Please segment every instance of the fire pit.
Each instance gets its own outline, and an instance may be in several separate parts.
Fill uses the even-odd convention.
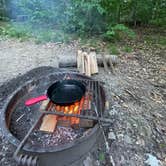
[[[84,157],[88,152],[92,150],[101,139],[102,133],[97,120],[95,116],[95,108],[101,117],[105,108],[105,93],[103,88],[99,82],[92,79],[83,75],[73,72],[54,72],[56,73],[51,73],[36,80],[31,80],[17,89],[13,94],[11,94],[5,107],[4,116],[2,127],[4,131],[5,135],[11,143],[18,147],[20,143],[33,125],[36,123],[36,119],[40,118],[38,122],[32,132],[27,139],[25,145],[21,149],[17,162],[21,165],[35,166],[36,165],[42,166],[67,165],[77,165],[76,162]],[[57,81],[70,78],[76,80],[78,80],[86,84],[86,92],[83,98],[78,102],[74,103],[69,106],[59,106],[54,104],[49,101],[46,102],[47,104],[43,106],[41,102],[34,105],[30,107],[26,107],[24,103],[29,98],[37,96],[46,93],[47,88],[52,84]],[[56,127],[54,131],[50,133],[44,132],[41,130],[45,116],[54,116],[58,117]],[[45,111],[50,112],[46,115]],[[54,113],[59,112],[59,115]]]

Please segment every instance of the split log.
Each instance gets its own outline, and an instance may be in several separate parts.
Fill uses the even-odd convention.
[[[85,73],[84,60],[84,55],[82,51],[83,50],[78,50],[77,57],[77,66],[78,70],[82,73]]]
[[[55,128],[57,124],[57,115],[45,115],[43,118],[42,123],[40,127],[40,131],[50,132],[54,132]]]
[[[51,104],[49,102],[51,101],[47,100],[43,100],[45,101],[42,101],[40,106],[39,111],[45,109],[46,111],[49,106]]]
[[[85,51],[83,54],[84,58],[84,62],[82,63],[85,63],[85,75],[90,76],[91,76],[91,60],[89,54],[88,55]]]
[[[91,59],[91,74],[95,74],[98,73],[98,66],[97,61],[96,52],[93,51],[92,53],[91,51],[89,55]]]
[[[40,131],[50,132],[54,132],[57,122],[57,115],[44,115],[42,121],[40,128]],[[51,102],[48,101],[50,100],[47,100],[43,101],[39,109],[39,111],[44,110],[48,110],[49,108],[50,106],[51,108]]]

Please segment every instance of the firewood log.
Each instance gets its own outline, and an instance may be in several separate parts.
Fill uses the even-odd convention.
[[[91,76],[91,62],[89,54],[88,55],[85,51],[84,53],[84,57],[85,67],[85,75],[90,76]]]
[[[40,128],[40,131],[50,132],[54,132],[57,122],[57,115],[44,115],[42,121]],[[50,100],[46,100],[44,101],[43,101],[39,109],[42,110],[46,110],[49,109],[47,108],[51,106],[51,102],[48,101]]]
[[[59,63],[59,67],[61,68],[70,67],[77,67],[77,61],[75,57],[75,59],[73,58],[69,59],[60,59]],[[105,58],[108,65],[109,65],[109,61],[110,57],[113,65],[113,66],[117,65],[119,62],[119,58],[115,55],[105,55]],[[103,59],[101,55],[96,55],[97,57],[97,62],[98,66],[102,67],[104,66],[103,63]]]
[[[40,127],[40,131],[50,132],[54,132],[55,128],[57,124],[57,115],[45,115],[42,120],[42,123]]]
[[[91,62],[90,61],[91,66],[90,64],[91,74],[95,74],[98,73],[98,67],[96,55],[96,52],[90,52],[90,54],[89,54]]]

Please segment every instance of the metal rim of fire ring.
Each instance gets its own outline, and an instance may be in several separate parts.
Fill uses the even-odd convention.
[[[19,92],[25,88],[27,88],[28,85],[36,83],[44,78],[45,79],[50,77],[53,76],[59,72],[54,72],[56,73],[52,73],[46,76],[40,77],[39,78],[35,80],[31,80],[27,82],[18,88],[6,99],[7,101],[4,105],[2,114],[2,118],[1,125],[2,131],[4,135],[8,140],[8,141],[16,146],[18,146],[19,145],[21,141],[16,138],[11,132],[7,124],[7,111],[8,107],[12,100]],[[78,145],[79,144],[86,141],[89,138],[96,133],[99,128],[98,122],[92,129],[91,127],[91,131],[85,136],[78,138],[71,142],[67,143],[63,145],[59,145],[57,146],[44,148],[40,147],[41,148],[36,148],[32,146],[30,148],[26,143],[25,145],[22,149],[28,152],[35,152],[39,153],[52,152],[56,152],[71,148]],[[68,73],[71,74],[78,76],[83,77],[83,79],[93,80],[92,79],[92,78],[73,72]],[[104,91],[103,87],[101,85],[102,90]],[[67,72],[63,72],[65,75],[66,73]],[[62,75],[62,71],[61,73]],[[105,96],[105,93],[104,94]]]

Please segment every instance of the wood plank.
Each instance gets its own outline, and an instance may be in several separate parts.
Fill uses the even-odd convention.
[[[55,128],[57,124],[57,115],[45,115],[42,120],[42,123],[40,127],[40,131],[50,132],[54,132]]]
[[[82,74],[85,74],[85,56],[83,52],[81,56],[82,68]]]
[[[39,130],[42,131],[49,132],[53,132],[55,129],[57,121],[57,115],[44,115],[42,121],[41,125]],[[42,102],[40,107],[39,110],[45,110],[47,111],[52,104],[50,101],[51,100],[46,100]]]
[[[43,109],[47,110],[47,108],[48,108],[50,104],[49,105],[50,100],[49,99],[47,100],[42,101],[40,106],[39,111],[41,110],[45,110]]]
[[[77,52],[77,68],[81,73],[82,67],[82,52],[83,51],[79,50]]]
[[[89,54],[91,62],[90,63],[91,74],[95,74],[98,73],[98,66],[97,61],[96,52],[92,51],[94,52],[90,52],[90,54]]]
[[[88,55],[85,51],[84,53],[84,57],[85,67],[85,75],[90,76],[91,76],[91,71],[90,67],[91,63],[90,62],[90,58],[89,53]]]

